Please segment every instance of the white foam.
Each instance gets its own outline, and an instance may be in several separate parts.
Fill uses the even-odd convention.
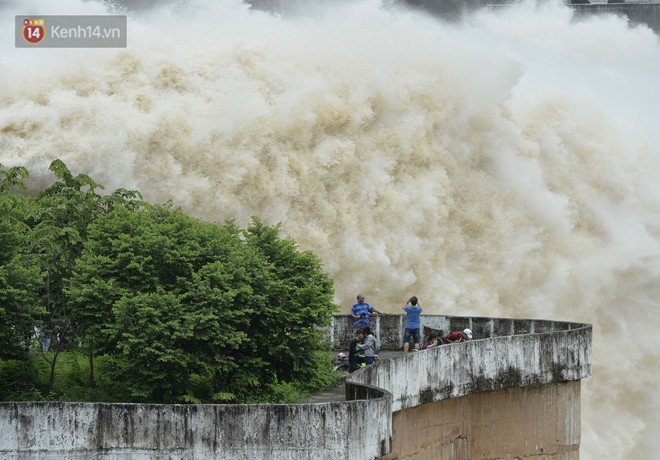
[[[283,222],[283,231],[320,256],[335,282],[336,300],[346,312],[358,291],[379,309],[398,313],[401,301],[414,293],[429,313],[532,317],[594,323],[594,376],[584,382],[582,459],[653,458],[660,432],[657,351],[660,256],[659,158],[660,150],[660,47],[656,36],[646,28],[629,29],[622,19],[610,16],[574,22],[566,6],[528,4],[475,14],[455,25],[400,9],[388,9],[373,1],[336,3],[286,17],[251,11],[238,1],[216,2],[196,1],[186,11],[175,5],[129,17],[128,47],[124,50],[14,49],[12,28],[0,29],[0,164],[28,166],[35,186],[51,179],[47,164],[59,157],[75,172],[86,172],[110,190],[119,187],[138,188],[149,201],[173,200],[191,214],[218,222],[231,217],[244,226],[254,214],[270,223]],[[92,2],[31,0],[29,6],[12,2],[2,14],[97,14],[99,5]]]

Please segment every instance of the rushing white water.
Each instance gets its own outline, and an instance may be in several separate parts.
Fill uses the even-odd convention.
[[[271,223],[283,222],[283,232],[318,254],[335,282],[336,300],[346,312],[358,290],[383,311],[397,312],[410,294],[416,294],[429,313],[539,318],[587,322],[594,324],[594,375],[583,382],[582,459],[655,459],[660,443],[658,339],[660,286],[660,43],[648,28],[629,29],[622,19],[606,16],[575,23],[564,5],[521,5],[493,12],[481,11],[454,25],[400,8],[385,8],[377,1],[340,2],[284,17],[253,11],[238,1],[205,1],[131,15],[127,49],[14,49],[13,21],[0,25],[0,164],[28,166],[35,187],[52,178],[46,167],[59,157],[75,172],[86,172],[110,190],[120,187],[139,189],[150,202],[171,199],[191,214],[219,222],[231,217],[244,226],[254,214]],[[104,14],[103,4],[80,1],[19,0],[0,3],[3,18],[19,14]]]

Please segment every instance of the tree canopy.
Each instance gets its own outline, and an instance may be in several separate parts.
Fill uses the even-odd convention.
[[[122,384],[121,392],[112,397],[123,400],[151,402],[283,402],[306,390],[327,385],[332,379],[323,329],[330,325],[333,305],[333,281],[324,273],[319,259],[310,251],[300,251],[294,240],[280,236],[280,225],[268,226],[255,216],[249,226],[242,230],[232,220],[219,224],[192,218],[170,203],[159,205],[144,202],[138,192],[121,189],[105,196],[96,192],[102,187],[85,174],[75,175],[58,159],[50,165],[58,180],[33,198],[21,193],[28,172],[22,168],[0,169],[0,321],[0,359],[26,359],[35,343],[35,327],[46,325],[53,335],[52,350],[37,349],[51,365],[50,390],[55,376],[57,353],[64,349],[88,352],[93,376],[93,356],[102,358],[101,376]]]

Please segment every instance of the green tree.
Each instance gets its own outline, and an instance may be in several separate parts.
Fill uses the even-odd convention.
[[[138,210],[120,208],[101,216],[89,227],[88,238],[66,291],[88,328],[85,336],[97,351],[112,355],[113,375],[127,384],[133,397],[142,401],[241,401],[262,400],[268,392],[277,393],[282,382],[292,382],[303,388],[325,363],[317,358],[324,346],[319,328],[329,325],[332,311],[332,283],[322,271],[318,260],[310,253],[300,253],[292,240],[279,238],[279,227],[266,227],[257,218],[248,230],[242,232],[232,221],[220,225],[196,220],[169,206],[146,206]],[[204,390],[195,394],[195,388]]]
[[[293,239],[280,237],[280,225],[266,226],[259,218],[253,218],[252,224],[244,232],[247,245],[259,252],[263,266],[268,268],[269,275],[267,282],[261,285],[265,299],[263,310],[254,319],[252,327],[255,332],[253,344],[260,345],[264,340],[270,345],[266,347],[259,346],[252,351],[268,364],[267,370],[273,373],[271,380],[280,381],[312,382],[320,364],[318,360],[328,346],[323,341],[323,328],[331,325],[331,313],[338,309],[332,302],[334,291],[332,280],[323,271],[318,257],[310,251],[301,252]]]
[[[223,307],[249,287],[245,267],[239,261],[245,246],[240,241],[238,229],[232,226],[224,227],[198,221],[169,206],[148,206],[141,210],[117,209],[99,219],[89,230],[89,239],[66,291],[88,327],[85,338],[97,351],[113,355],[116,376],[127,382],[134,397],[143,400],[173,400],[187,393],[184,382],[174,381],[177,374],[163,364],[161,374],[155,375],[148,353],[156,349],[170,351],[190,373],[196,372],[214,379],[218,370],[228,371],[238,368],[227,351],[238,349],[248,336],[234,327],[239,314]],[[173,313],[182,332],[174,342],[161,341],[154,328],[160,329],[171,323]],[[153,318],[153,325],[145,330],[145,338],[140,337],[131,318]],[[151,348],[131,358],[124,352],[143,340],[152,344]],[[165,301],[159,313],[155,298]],[[142,308],[149,311],[143,314],[136,312]],[[179,306],[175,309],[167,308],[174,303]],[[228,287],[232,282],[236,285],[234,290]]]
[[[41,351],[49,367],[48,393],[53,389],[58,358],[65,345],[76,349],[80,342],[89,354],[90,388],[94,385],[94,353],[104,353],[106,376],[126,384],[117,397],[141,401],[171,402],[238,401],[291,401],[302,391],[327,382],[332,378],[321,333],[336,308],[331,302],[334,287],[314,254],[299,251],[293,239],[280,237],[280,226],[268,227],[256,218],[245,231],[230,222],[219,225],[194,219],[168,204],[162,206],[143,203],[138,192],[120,189],[106,196],[97,192],[104,188],[85,174],[73,175],[64,163],[56,159],[49,167],[58,180],[35,197],[20,193],[29,172],[24,168],[0,168],[0,358],[6,359],[4,368],[16,394],[34,394],[36,385],[21,386],[11,378],[11,371],[25,359],[37,326],[43,325],[54,334],[50,351]]]
[[[113,326],[119,336],[114,362],[113,374],[127,384],[127,389],[136,399],[159,402],[176,402],[176,396],[186,392],[190,370],[194,369],[196,357],[183,345],[191,342],[194,333],[178,297],[173,294],[160,290],[154,293],[140,293],[134,296],[121,298],[115,305],[114,310],[116,320]]]
[[[29,176],[27,170],[21,167],[5,168],[0,163],[0,358],[24,358],[33,340],[34,329],[43,313],[36,292],[42,281],[42,277],[37,260],[30,252],[32,237],[31,230],[23,220],[31,205],[29,198],[15,191],[26,189],[23,180]]]
[[[90,224],[101,215],[119,206],[132,208],[141,206],[141,195],[137,192],[120,189],[108,196],[103,196],[96,192],[104,187],[85,174],[73,175],[66,165],[59,159],[53,161],[49,168],[59,179],[37,195],[31,216],[29,221],[33,229],[33,251],[39,258],[44,280],[40,292],[41,302],[45,309],[45,325],[52,333],[51,352],[42,354],[49,363],[51,368],[49,390],[53,387],[57,359],[65,344],[77,337],[81,325],[64,292],[65,280],[71,276],[77,259],[80,255],[87,237],[87,230]],[[93,385],[93,373],[90,379]],[[90,364],[93,360],[90,353]],[[93,365],[89,366],[92,373]]]

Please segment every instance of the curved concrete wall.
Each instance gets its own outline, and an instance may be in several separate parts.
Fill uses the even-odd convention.
[[[447,456],[439,458],[471,458],[466,446],[479,444],[480,434],[493,428],[466,408],[477,407],[470,401],[483,393],[539,387],[545,403],[555,404],[560,394],[549,390],[558,382],[577,382],[579,408],[579,379],[589,376],[591,371],[591,325],[547,321],[435,316],[424,316],[424,323],[430,327],[452,330],[470,326],[478,339],[467,343],[448,345],[376,364],[352,374],[346,385],[347,402],[292,405],[172,405],[49,403],[0,403],[0,457],[49,459],[102,457],[106,459],[205,458],[240,459],[362,459],[387,458],[393,452],[412,458],[425,458],[419,452],[400,443],[392,420],[405,420],[407,410],[431,410],[435,405],[449,402],[471,418],[485,426],[464,425],[465,432],[449,443],[439,443],[448,452],[467,452],[466,456]],[[383,315],[376,318],[374,328],[380,333],[384,348],[399,349],[403,315]],[[350,337],[352,325],[349,316],[338,315],[329,337],[340,342]],[[570,431],[562,445],[579,440],[579,413],[571,412],[561,416],[577,422],[578,431]],[[531,390],[524,390],[516,397],[520,408],[534,399],[524,395]],[[489,407],[492,411],[504,410],[497,405]],[[425,452],[437,452],[433,444]]]
[[[465,343],[449,344],[418,353],[411,353],[399,359],[386,361],[351,375],[349,382],[367,384],[386,389],[393,394],[393,411],[400,410],[435,401],[463,396],[472,393],[582,379],[591,375],[591,352],[592,330],[590,325],[539,320],[522,320],[486,318],[464,318],[424,315],[423,326],[442,329],[446,332],[470,327],[476,339]],[[390,323],[392,315],[377,317],[372,329],[379,331],[390,330],[385,324]],[[381,340],[383,348],[399,349],[402,342],[383,336]],[[348,316],[342,320],[350,321]]]
[[[475,393],[468,396],[435,402],[396,412],[393,416],[393,450],[384,459],[446,460],[469,459],[579,460],[580,436],[580,380],[561,383],[512,388],[496,391]]]

